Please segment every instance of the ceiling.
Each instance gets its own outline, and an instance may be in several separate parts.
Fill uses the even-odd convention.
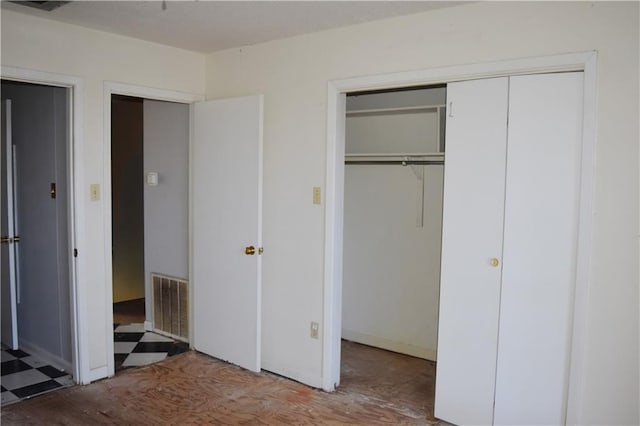
[[[161,1],[85,1],[71,2],[49,12],[3,1],[1,8],[118,34],[194,51],[206,53],[243,46],[349,25],[456,5],[463,2],[447,1],[207,1],[201,0],[167,1],[165,10]]]

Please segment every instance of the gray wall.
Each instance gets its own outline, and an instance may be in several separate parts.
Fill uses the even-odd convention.
[[[189,106],[185,104],[144,100],[144,173],[153,172],[158,173],[158,186],[144,185],[144,217],[145,275],[147,295],[152,295],[150,273],[158,273],[188,280],[188,202]],[[147,321],[152,321],[151,297],[146,298],[146,313]]]
[[[70,303],[69,282],[68,201],[67,150],[68,128],[67,89],[8,82],[2,81],[2,99],[12,99],[13,142],[17,147],[17,207],[21,240],[19,244],[20,302],[18,306],[18,333],[21,347],[49,357],[48,361],[60,367],[69,368],[71,362]],[[50,198],[49,190],[51,182],[57,183],[57,199]]]

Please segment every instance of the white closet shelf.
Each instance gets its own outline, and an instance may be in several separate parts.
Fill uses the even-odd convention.
[[[427,153],[346,153],[344,157],[437,157],[444,156],[444,153],[440,152],[429,152]]]

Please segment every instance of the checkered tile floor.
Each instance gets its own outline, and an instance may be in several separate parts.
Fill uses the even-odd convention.
[[[128,367],[141,366],[146,365],[160,361],[169,356],[184,352],[189,350],[188,344],[183,342],[179,342],[164,336],[150,332],[145,332],[143,324],[129,324],[127,325],[114,325],[114,350],[115,370],[118,371]]]
[[[73,385],[74,383],[71,376],[65,372],[49,365],[21,350],[9,350],[2,347],[1,356],[1,376],[0,380],[1,388],[1,404],[4,405],[24,399],[26,399],[57,389]]]
[[[4,405],[39,395],[57,389],[73,385],[73,379],[69,374],[43,362],[35,357],[21,350],[9,350],[2,347],[1,356],[1,404]],[[145,332],[143,324],[114,325],[114,358],[116,371],[129,367],[148,365],[162,360],[170,356],[190,350],[187,343],[175,341],[170,338],[150,332]]]

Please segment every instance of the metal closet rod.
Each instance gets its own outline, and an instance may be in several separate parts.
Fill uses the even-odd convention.
[[[426,153],[424,154],[401,155],[397,154],[363,154],[357,155],[351,154],[347,154],[345,160],[345,165],[400,165],[404,166],[411,165],[443,165],[445,154],[443,153]]]
[[[400,165],[404,166],[411,165],[443,165],[445,160],[426,159],[428,160],[345,160],[345,165]]]

